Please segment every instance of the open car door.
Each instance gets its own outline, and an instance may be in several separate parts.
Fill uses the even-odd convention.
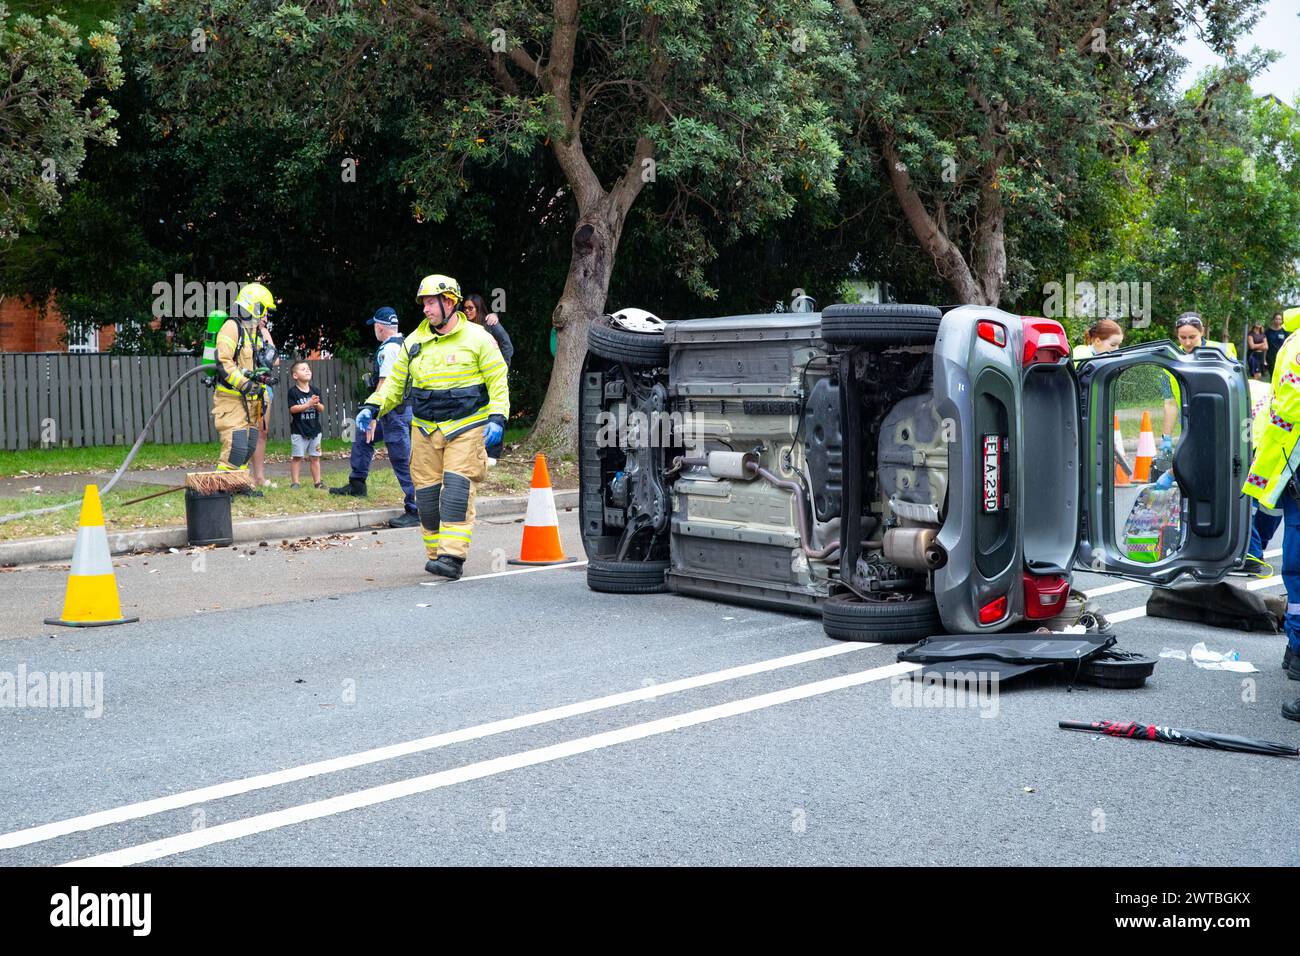
[[[1213,347],[1202,347],[1189,354],[1163,340],[1089,358],[1078,366],[1082,478],[1078,568],[1155,585],[1169,585],[1186,574],[1203,581],[1216,581],[1241,563],[1249,542],[1250,500],[1240,492],[1251,456],[1249,390],[1241,364]],[[1171,466],[1173,479],[1155,480]],[[1169,433],[1172,455],[1162,440]]]

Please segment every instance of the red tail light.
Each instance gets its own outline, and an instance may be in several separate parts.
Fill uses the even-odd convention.
[[[979,321],[977,325],[977,333],[980,338],[999,347],[1006,347],[1006,330],[1001,324],[990,321]]]
[[[1054,320],[1031,317],[1022,317],[1022,330],[1024,341],[1022,364],[1026,366],[1036,363],[1055,364],[1070,353],[1064,327]]]
[[[1040,576],[1024,573],[1023,577],[1026,618],[1039,620],[1053,617],[1062,612],[1069,594],[1069,579],[1060,575]]]
[[[992,601],[980,608],[979,613],[979,621],[981,625],[985,625],[997,623],[1007,616],[1008,604],[1007,597],[1004,595]]]

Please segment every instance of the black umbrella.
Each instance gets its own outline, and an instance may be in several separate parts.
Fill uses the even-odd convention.
[[[1300,757],[1300,749],[1293,745],[1233,735],[1139,724],[1131,722],[1062,720],[1058,722],[1058,728],[1096,733],[1113,736],[1229,751],[1291,757]]]

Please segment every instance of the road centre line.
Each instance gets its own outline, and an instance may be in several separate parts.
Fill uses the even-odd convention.
[[[254,816],[62,864],[66,866],[120,866],[138,864],[193,850],[431,791],[662,734],[894,677],[920,669],[920,664],[894,663],[712,706],[491,759]]]
[[[252,776],[10,832],[0,835],[0,850],[11,849],[181,808],[420,753],[460,743],[712,685],[878,646],[874,643],[840,643],[586,700],[346,755]],[[760,629],[766,631],[807,626],[800,620]]]

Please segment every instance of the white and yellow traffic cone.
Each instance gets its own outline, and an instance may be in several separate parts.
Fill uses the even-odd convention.
[[[61,619],[45,619],[45,623],[74,627],[87,627],[138,622],[138,617],[123,617],[116,584],[98,489],[96,485],[86,485]]]
[[[559,535],[558,518],[548,469],[544,455],[538,454],[535,459],[535,463],[524,526],[520,558],[510,559],[508,563],[519,565],[549,565],[573,562],[575,559],[565,556]]]
[[[1143,413],[1133,472],[1133,479],[1135,483],[1149,483],[1151,466],[1156,452],[1150,414],[1147,410]]]
[[[1114,480],[1114,487],[1126,487],[1131,485],[1129,478],[1131,470],[1124,455],[1124,443],[1117,413],[1114,418]]]

